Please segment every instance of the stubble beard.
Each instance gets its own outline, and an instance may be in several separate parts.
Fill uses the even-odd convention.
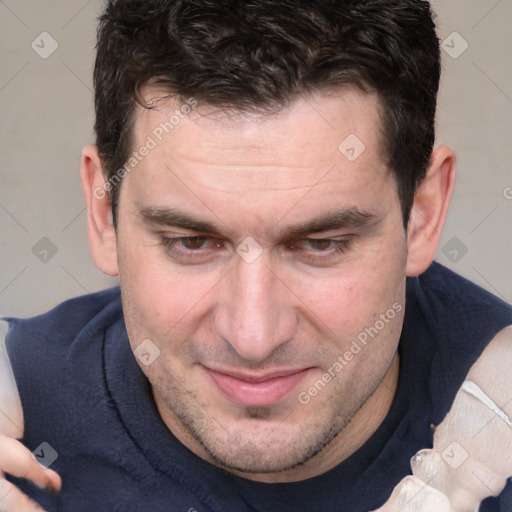
[[[157,393],[162,399],[168,411],[159,413],[172,417],[171,423],[194,439],[204,450],[210,458],[209,462],[230,472],[252,475],[276,473],[293,470],[310,461],[335,439],[350,422],[375,389],[378,383],[366,390],[362,397],[354,399],[357,395],[349,382],[345,383],[344,389],[334,389],[329,393],[325,391],[325,397],[314,397],[323,400],[309,405],[295,405],[287,411],[280,407],[279,412],[271,407],[249,407],[240,409],[240,416],[234,421],[242,423],[229,425],[214,418],[193,392],[187,391],[178,383],[171,381],[167,372],[165,383],[157,378],[153,384],[153,393]],[[175,430],[166,421],[170,430]]]

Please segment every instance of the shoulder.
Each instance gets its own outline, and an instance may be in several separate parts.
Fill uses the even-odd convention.
[[[416,277],[407,279],[406,318],[408,313],[414,323],[423,323],[431,338],[443,343],[438,346],[441,350],[445,347],[451,349],[459,346],[466,352],[475,348],[479,355],[496,333],[508,325],[512,324],[512,306],[481,287],[438,263],[434,262],[424,273]]]
[[[508,362],[508,366],[509,371],[512,367],[512,323],[498,332],[492,339],[483,352],[478,362],[478,366],[486,367],[487,365],[493,366],[497,364],[506,366]]]
[[[414,278],[408,278],[407,287],[406,314],[408,309],[415,325],[423,323],[430,337],[434,342],[436,350],[453,353],[456,357],[462,356],[461,352],[474,354],[473,363],[497,333],[512,323],[512,306],[483,288],[434,261],[426,272]]]
[[[103,331],[122,317],[121,301],[119,288],[110,289],[66,300],[48,312],[31,318],[5,318],[9,327],[5,340],[5,347],[24,406],[31,400],[41,396],[49,385],[60,386],[61,391],[69,386],[68,381],[75,379],[79,370],[83,373],[93,365],[87,365],[86,361],[92,362],[101,358]]]
[[[408,278],[403,337],[410,342],[415,359],[411,364],[423,365],[426,369],[424,392],[430,396],[434,408],[432,422],[436,424],[440,423],[449,410],[457,392],[472,366],[476,363],[494,338],[512,323],[512,306],[479,286],[438,263],[434,262],[425,273],[414,278]],[[509,331],[505,330],[492,346],[500,345],[502,351]],[[490,358],[486,355],[482,361]]]
[[[415,278],[408,278],[408,292],[415,294],[422,305],[427,305],[437,312],[442,312],[447,314],[452,318],[468,319],[473,313],[484,311],[491,312],[493,318],[503,318],[508,319],[507,325],[512,323],[512,306],[478,285],[437,262],[433,262],[426,272]]]
[[[112,318],[114,311],[121,311],[120,289],[117,287],[69,299],[61,303],[46,313],[29,318],[4,317],[9,326],[9,331],[6,338],[7,349],[11,358],[18,348],[26,353],[30,345],[35,350],[39,344],[43,344],[47,348],[63,344],[67,345],[78,336],[85,329],[97,324],[101,324],[103,319]]]

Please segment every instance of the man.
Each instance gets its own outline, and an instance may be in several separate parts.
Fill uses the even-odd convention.
[[[80,174],[88,205],[89,239],[96,266],[107,274],[120,276],[120,288],[70,300],[43,316],[28,320],[11,319],[6,345],[26,420],[22,444],[3,434],[1,470],[9,474],[3,509],[30,509],[24,494],[47,510],[98,511],[262,511],[375,510],[387,500],[396,484],[410,472],[410,459],[419,449],[432,447],[433,428],[444,420],[466,375],[495,336],[512,323],[512,307],[433,262],[454,185],[455,156],[448,147],[433,148],[436,98],[439,80],[439,46],[429,2],[402,0],[252,0],[247,2],[220,0],[110,0],[100,23],[95,74],[97,145],[84,148]],[[511,489],[483,503],[481,511],[505,510],[512,505]],[[51,470],[38,469],[29,452],[44,461],[52,454]],[[58,492],[37,490],[27,479]]]

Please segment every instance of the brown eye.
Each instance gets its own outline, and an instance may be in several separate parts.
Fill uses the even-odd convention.
[[[202,248],[207,240],[206,237],[200,236],[197,236],[193,237],[189,237],[181,238],[180,240],[180,244],[185,248],[191,250],[198,250]]]
[[[351,243],[348,238],[342,239],[328,239],[302,238],[288,245],[288,248],[303,262],[313,265],[326,265],[338,263],[350,247]]]
[[[336,243],[334,240],[326,239],[307,239],[307,244],[310,248],[314,250],[323,251],[331,249],[335,244]]]
[[[223,253],[224,245],[220,240],[205,236],[196,236],[176,237],[162,236],[160,245],[164,247],[166,255],[177,263],[187,265],[207,263],[212,261],[218,256]]]

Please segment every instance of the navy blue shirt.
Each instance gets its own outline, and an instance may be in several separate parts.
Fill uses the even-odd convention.
[[[419,449],[432,447],[432,424],[439,424],[449,410],[456,394],[470,368],[496,333],[512,322],[512,307],[479,287],[434,262],[425,273],[416,278],[408,278],[405,318],[399,346],[400,374],[397,393],[388,416],[373,436],[352,456],[325,474],[301,482],[272,484],[252,482],[214,467],[193,454],[173,436],[161,419],[154,404],[149,383],[137,364],[129,344],[123,317],[119,288],[113,289],[66,301],[48,313],[31,319],[9,319],[10,328],[6,341],[25,415],[25,445],[33,451],[46,441],[56,452],[57,458],[50,467],[62,475],[63,487],[59,496],[37,489],[23,480],[9,478],[49,511],[82,512],[146,511],[151,512],[300,512],[333,511],[364,512],[376,509],[386,501],[395,485],[410,472],[410,459]],[[510,483],[500,497],[486,499],[480,512],[512,512],[512,487]]]

